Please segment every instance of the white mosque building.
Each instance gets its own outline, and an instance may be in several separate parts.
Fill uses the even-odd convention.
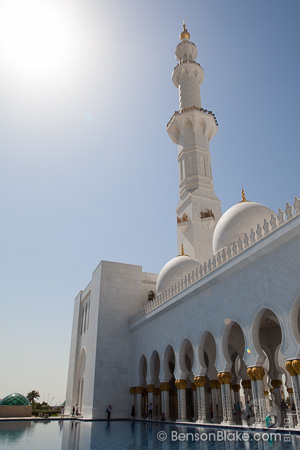
[[[197,50],[185,26],[176,50],[177,64],[173,72],[172,79],[179,92],[179,110],[174,113],[167,126],[167,131],[172,141],[177,144],[180,179],[179,186],[179,202],[177,210],[178,255],[166,264],[159,274],[144,273],[141,266],[102,261],[94,271],[90,284],[76,296],[74,313],[66,401],[66,414],[77,404],[83,417],[89,419],[106,418],[106,408],[112,404],[112,418],[129,418],[132,404],[135,404],[137,418],[147,417],[148,404],[153,403],[153,417],[159,419],[164,412],[167,420],[209,422],[231,424],[237,420],[233,413],[234,404],[251,402],[254,415],[253,421],[259,426],[263,424],[267,414],[271,409],[280,424],[280,404],[283,396],[294,409],[294,425],[300,426],[300,230],[300,202],[297,197],[276,213],[261,204],[247,200],[243,191],[241,202],[233,206],[222,215],[221,204],[214,191],[209,144],[219,127],[215,115],[201,106],[200,87],[204,77],[203,68],[196,62]]]

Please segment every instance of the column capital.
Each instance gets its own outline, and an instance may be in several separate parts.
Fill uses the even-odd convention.
[[[265,390],[264,393],[265,396],[268,396],[269,392]]]
[[[207,381],[205,376],[198,376],[200,377],[195,377],[194,380],[196,386],[199,387],[204,387],[206,383],[206,381]]]
[[[148,383],[147,388],[148,393],[153,393],[155,389],[155,385],[153,384],[149,384]]]
[[[154,394],[157,395],[159,395],[161,391],[161,389],[159,388],[155,388],[154,390]]]
[[[220,384],[229,384],[232,378],[232,376],[230,372],[220,372],[222,373],[218,373],[217,377]]]
[[[256,366],[255,367],[251,367],[247,369],[247,374],[249,377],[251,381],[259,380],[263,380],[263,379],[265,372],[263,368],[264,367]]]
[[[135,393],[138,394],[143,394],[144,390],[144,387],[142,386],[139,386],[135,387]]]
[[[293,367],[293,360],[289,360],[285,363],[285,367],[288,372],[290,376],[296,376],[297,374],[297,373]]]
[[[240,385],[239,384],[236,384],[232,385],[232,390],[235,392],[239,392],[240,390]]]
[[[161,384],[160,382],[160,387],[161,391],[169,391],[170,389],[170,383],[168,382],[162,382]]]
[[[282,380],[276,379],[277,380],[273,380],[272,379],[271,384],[274,389],[277,389],[281,387],[282,385]]]
[[[252,374],[252,370],[255,368],[248,368],[247,370],[247,374],[250,379],[250,381],[255,381],[255,377],[253,373]]]
[[[242,380],[242,385],[243,389],[251,389],[251,380]]]
[[[179,380],[175,380],[175,385],[178,390],[181,390],[186,389],[187,384],[186,380],[177,379]]]
[[[133,396],[136,392],[136,391],[135,387],[130,387],[130,392]]]
[[[293,368],[298,376],[299,374],[300,376],[300,360],[298,359],[296,359],[292,361],[292,364]]]
[[[294,393],[293,392],[293,388],[287,388],[287,392],[290,394]]]
[[[217,388],[217,385],[218,381],[216,380],[209,380],[210,385],[211,389],[213,389]]]

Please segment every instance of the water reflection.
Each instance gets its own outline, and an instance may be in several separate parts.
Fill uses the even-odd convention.
[[[235,434],[242,431],[193,427],[189,425],[184,426],[170,425],[163,423],[147,423],[122,421],[82,422],[75,420],[60,421],[34,422],[27,421],[17,422],[0,422],[0,449],[29,450],[39,450],[43,448],[50,450],[197,450],[289,450],[300,449],[300,436],[281,435],[281,440],[275,438],[261,430],[262,436],[261,440],[255,441],[253,432],[250,436],[250,441],[236,441]],[[182,437],[174,440],[174,436],[180,436]],[[223,440],[218,439],[223,433]],[[185,435],[189,439],[184,439]]]
[[[23,436],[26,431],[30,429],[32,422],[26,422],[28,421],[20,422],[13,422],[5,421],[0,424],[0,448],[1,448],[6,444],[10,442],[16,442],[20,440]]]

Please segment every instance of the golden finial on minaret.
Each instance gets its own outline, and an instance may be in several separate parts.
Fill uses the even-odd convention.
[[[182,243],[181,248],[181,256],[182,256],[186,255],[184,253],[184,247]]]
[[[242,196],[242,202],[246,202],[247,201],[245,195],[245,193],[243,187],[241,192]]]
[[[180,35],[180,39],[183,40],[189,40],[190,38],[190,34],[187,30],[186,25],[184,19],[183,22],[183,30]]]

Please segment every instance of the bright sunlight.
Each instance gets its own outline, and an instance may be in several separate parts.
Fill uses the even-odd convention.
[[[65,2],[61,0],[1,0],[0,13],[0,68],[3,75],[10,80],[26,87],[35,86],[35,87],[61,84],[71,77],[78,64],[80,49],[80,35],[76,26],[77,19],[74,15],[74,9],[71,2]]]

